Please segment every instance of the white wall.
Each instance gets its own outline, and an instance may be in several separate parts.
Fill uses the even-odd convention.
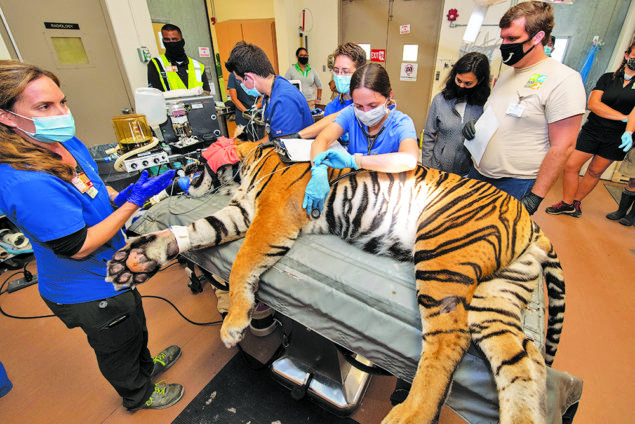
[[[11,59],[9,52],[4,41],[2,37],[0,37],[0,59],[2,60],[6,60]]]
[[[158,55],[157,49],[148,8],[145,0],[105,0],[111,22],[120,52],[128,82],[132,92],[137,88],[147,86],[147,64],[141,62],[138,55],[137,48],[141,46],[148,47],[153,57]]]
[[[612,57],[607,68],[606,72],[613,72],[620,66],[624,57],[624,53],[629,45],[635,32],[635,2],[632,1],[630,5],[628,13],[623,24],[621,33],[616,44]]]
[[[307,9],[305,21],[305,33],[308,37],[308,48],[310,64],[318,73],[322,83],[322,103],[326,103],[330,95],[328,84],[331,78],[330,72],[326,66],[328,55],[334,51],[338,44],[339,0],[331,0],[311,1],[307,0],[273,0],[276,30],[279,68],[280,73],[284,75],[289,66],[296,62],[295,51],[300,46],[299,37],[299,27],[301,23],[301,9]]]
[[[466,26],[451,28],[446,16],[450,9],[457,9],[459,15],[455,23],[459,25],[467,25],[475,4],[473,0],[445,0],[444,5],[443,21],[440,34],[435,75],[439,71],[439,78],[433,84],[432,97],[442,90],[446,79],[452,66],[458,59],[463,36]],[[498,43],[500,39],[500,30],[498,26],[499,20],[510,7],[510,0],[505,2],[489,7],[478,36],[474,44],[478,45]],[[500,54],[498,48],[495,48],[490,65],[490,71],[494,78],[498,76],[500,65]],[[495,26],[485,26],[486,24]]]
[[[234,0],[208,0],[210,7],[213,11],[218,22],[235,19],[257,19],[270,18],[274,17],[274,0],[242,0],[238,1]]]

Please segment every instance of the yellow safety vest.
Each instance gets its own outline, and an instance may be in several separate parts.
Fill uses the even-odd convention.
[[[176,71],[171,69],[175,69],[165,55],[164,53],[157,58],[153,58],[152,60],[161,77],[161,81],[164,91],[179,89],[186,89],[198,87],[203,87],[203,79],[204,65],[201,63],[188,57],[188,86],[186,87]]]

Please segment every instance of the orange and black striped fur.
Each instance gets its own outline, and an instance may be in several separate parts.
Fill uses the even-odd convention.
[[[320,218],[309,218],[302,206],[306,184],[311,176],[309,164],[283,164],[272,148],[243,143],[237,146],[242,161],[241,172],[242,182],[231,202],[223,209],[186,227],[193,250],[244,237],[244,242],[234,262],[229,282],[231,307],[221,329],[222,340],[230,348],[240,341],[249,322],[260,275],[288,252],[299,235],[307,233],[333,233],[367,251],[415,263],[418,302],[423,325],[422,354],[409,396],[384,419],[384,423],[435,423],[450,386],[454,370],[471,342],[475,343],[489,360],[499,392],[500,423],[536,423],[546,421],[546,371],[544,358],[522,332],[520,316],[543,273],[546,279],[550,313],[545,360],[550,366],[556,351],[564,316],[564,284],[560,264],[551,243],[517,200],[488,184],[423,167],[397,174],[329,169],[331,188]],[[109,264],[109,280],[121,287],[144,282],[179,252],[172,232],[165,231],[140,237],[118,252]]]

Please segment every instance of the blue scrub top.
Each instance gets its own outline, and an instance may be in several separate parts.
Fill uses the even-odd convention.
[[[399,151],[400,144],[404,139],[409,138],[416,140],[416,131],[412,119],[406,115],[393,108],[383,125],[385,128],[376,140],[370,154],[376,154],[393,153]],[[341,126],[348,135],[349,133],[350,141],[347,149],[350,154],[360,153],[364,155],[368,155],[368,148],[369,140],[362,131],[360,125],[364,126],[364,131],[368,132],[368,127],[364,125],[356,119],[354,112],[354,106],[352,105],[342,110],[336,118],[334,122]]]
[[[340,102],[340,96],[338,96],[326,105],[324,112],[324,116],[327,116],[331,114],[336,113],[353,103],[353,100],[351,99]]]
[[[25,171],[13,169],[9,164],[0,164],[0,179],[4,184],[4,189],[0,191],[0,207],[6,215],[30,240],[37,261],[38,283],[40,294],[45,298],[53,302],[63,304],[73,304],[107,298],[123,292],[115,291],[112,283],[105,282],[107,262],[116,251],[125,245],[125,240],[121,231],[85,259],[77,260],[56,255],[44,242],[52,241],[77,232],[86,226],[91,227],[102,221],[113,212],[105,185],[99,177],[96,164],[87,149],[75,136],[63,144],[73,156],[99,192],[93,200],[88,194],[82,194],[73,185],[47,173],[36,171]]]
[[[276,76],[271,95],[269,99],[265,100],[264,120],[269,122],[272,137],[278,137],[284,135],[296,133],[313,124],[313,119],[307,101],[298,89],[284,78],[280,76]]]

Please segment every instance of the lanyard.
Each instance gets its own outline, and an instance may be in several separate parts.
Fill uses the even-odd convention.
[[[363,125],[355,115],[355,119],[367,140],[368,149],[367,151],[367,155],[371,155],[372,149],[377,139],[383,132],[387,128],[387,124],[390,118],[390,111],[382,127],[377,134],[371,135],[365,130]]]

